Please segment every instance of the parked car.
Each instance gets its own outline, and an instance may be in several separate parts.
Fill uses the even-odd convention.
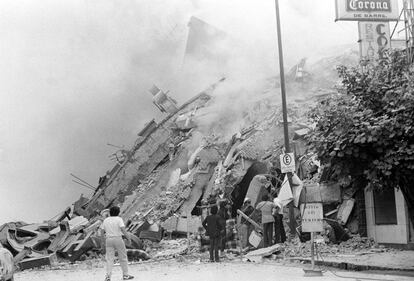
[[[14,265],[13,256],[10,251],[4,248],[3,248],[0,243],[0,281],[13,281],[14,279],[13,275],[14,273]]]

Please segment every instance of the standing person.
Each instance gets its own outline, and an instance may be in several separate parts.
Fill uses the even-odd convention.
[[[210,262],[219,262],[219,256],[218,251],[220,239],[220,232],[222,231],[223,227],[221,223],[221,219],[217,214],[217,206],[212,206],[211,209],[211,215],[208,215],[202,224],[206,231],[210,239],[210,250],[209,248],[210,256]]]
[[[225,201],[221,201],[219,204],[219,207],[218,214],[221,220],[220,219],[220,223],[223,227],[224,226],[220,233],[220,246],[219,248],[220,252],[220,256],[223,256],[226,244],[226,234],[227,236],[226,229],[226,222],[230,217],[228,210],[226,207],[226,203]]]
[[[261,202],[257,204],[256,209],[260,210],[262,214],[262,219],[264,242],[264,247],[268,247],[272,245],[273,233],[273,225],[274,221],[273,214],[273,210],[275,206],[273,202],[269,201],[269,197],[266,193],[262,196],[262,200]]]
[[[277,198],[273,199],[273,203],[275,204],[277,210],[273,214],[273,216],[275,220],[275,243],[284,243],[286,240],[286,235],[285,228],[283,225],[283,208],[282,204],[279,199],[279,198],[275,197]]]
[[[247,221],[248,220],[243,217],[241,217],[240,223],[241,221],[239,232],[239,236],[242,242],[242,246],[243,248],[247,246],[248,244],[248,239],[250,235],[254,228],[251,223]],[[250,215],[254,212],[255,208],[252,206],[251,201],[247,196],[244,200],[241,210],[246,216],[250,217]]]
[[[275,227],[275,243],[284,243],[286,240],[286,235],[283,223],[283,207],[279,199],[280,198],[275,197],[273,201],[274,204],[277,209],[274,213]]]
[[[125,225],[121,217],[118,216],[120,212],[120,208],[116,206],[112,206],[109,211],[110,216],[106,218],[103,222],[100,227],[105,233],[106,257],[107,266],[106,264],[107,273],[104,281],[110,281],[111,279],[112,270],[115,256],[115,251],[117,251],[121,266],[123,274],[123,280],[129,280],[135,278],[128,274],[128,263],[126,249],[125,244],[122,238],[122,234],[127,238],[129,243],[131,243],[130,238],[125,228]]]

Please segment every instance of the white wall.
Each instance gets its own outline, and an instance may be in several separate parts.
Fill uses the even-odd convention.
[[[404,197],[401,191],[394,188],[396,205],[397,223],[396,225],[376,225],[375,222],[374,207],[375,209],[374,203],[373,192],[366,189],[365,194],[366,216],[368,237],[374,238],[377,243],[388,243],[403,244],[407,244],[409,240],[409,227],[408,212]]]

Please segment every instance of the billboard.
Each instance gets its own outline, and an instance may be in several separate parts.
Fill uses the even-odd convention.
[[[363,21],[394,21],[398,20],[399,16],[398,4],[398,0],[335,0],[336,6],[336,20]]]
[[[390,30],[388,22],[358,22],[360,54],[362,60],[373,62],[377,59],[382,59],[386,57],[384,51],[390,48]]]

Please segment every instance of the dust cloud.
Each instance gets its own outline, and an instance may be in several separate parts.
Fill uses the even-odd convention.
[[[217,111],[222,113],[231,106],[235,116],[248,104],[248,97],[256,92],[264,78],[278,75],[274,6],[274,1],[206,0],[123,0],[19,1],[5,0],[0,3],[0,58],[2,62],[0,77],[0,223],[12,220],[40,221],[52,217],[79,197],[81,193],[88,195],[90,191],[73,183],[69,174],[74,173],[96,186],[98,177],[114,164],[107,158],[115,150],[106,143],[130,147],[142,126],[154,117],[158,119],[163,117],[152,104],[148,89],[154,84],[167,91],[181,103],[214,82],[222,75],[228,77],[228,84],[217,93],[219,100]],[[295,63],[301,58],[335,45],[352,43],[357,40],[356,23],[334,23],[333,1],[289,0],[280,2],[286,68]],[[226,63],[212,68],[208,61],[184,61],[188,23],[192,15],[229,34],[231,40],[216,44],[215,48],[228,56]],[[233,103],[235,96],[240,98],[237,104]]]

